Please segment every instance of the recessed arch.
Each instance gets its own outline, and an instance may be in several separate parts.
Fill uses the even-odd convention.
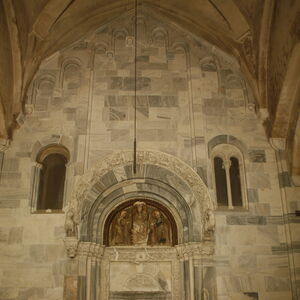
[[[80,229],[80,240],[99,243],[103,242],[99,237],[104,229],[104,220],[109,214],[109,213],[117,204],[132,198],[141,197],[148,198],[160,202],[168,207],[172,211],[177,212],[176,220],[177,224],[181,223],[182,241],[185,237],[185,242],[202,240],[205,234],[205,226],[207,210],[214,210],[214,206],[211,200],[206,186],[198,175],[188,166],[178,159],[165,153],[154,151],[138,151],[137,156],[137,173],[134,174],[132,168],[132,151],[121,151],[113,154],[100,161],[93,169],[84,175],[78,182],[75,192],[74,199],[70,204],[70,209],[73,209],[81,220]],[[200,225],[192,226],[197,223]]]
[[[107,246],[112,246],[113,239],[111,235],[112,235],[113,224],[122,212],[127,212],[133,209],[136,204],[141,203],[145,204],[142,206],[147,206],[147,214],[145,222],[148,227],[149,234],[147,244],[150,245],[154,243],[149,240],[151,233],[151,224],[147,224],[151,222],[151,214],[158,212],[163,216],[162,219],[166,219],[164,223],[169,227],[166,231],[170,231],[165,233],[169,241],[164,241],[161,245],[169,246],[173,246],[178,244],[178,238],[177,225],[173,216],[171,212],[163,205],[157,201],[154,201],[147,198],[137,198],[125,202],[119,205],[112,211],[110,213],[106,219],[105,222],[103,234],[103,244]],[[132,238],[127,237],[125,241],[120,241],[125,243],[123,245],[132,245]],[[133,217],[131,214],[129,221],[132,229]],[[159,240],[155,242],[159,244]]]

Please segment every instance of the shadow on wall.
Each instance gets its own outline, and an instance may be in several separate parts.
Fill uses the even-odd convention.
[[[245,292],[244,294],[248,296],[250,300],[251,299],[254,300],[258,300],[259,298],[258,293],[256,292]]]

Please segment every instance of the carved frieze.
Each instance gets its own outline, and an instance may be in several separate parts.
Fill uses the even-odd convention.
[[[99,244],[87,242],[80,242],[78,248],[78,255],[80,256],[89,257],[93,257],[99,259],[101,259],[102,258],[104,254],[105,246]]]
[[[187,243],[175,246],[177,252],[177,256],[178,258],[183,260],[187,260],[191,258],[196,258],[202,256],[210,256],[214,254],[214,244],[211,242],[190,242],[192,243]]]

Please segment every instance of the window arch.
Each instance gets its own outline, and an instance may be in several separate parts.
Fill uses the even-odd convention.
[[[33,203],[32,207],[34,211],[43,212],[60,211],[63,207],[64,191],[66,171],[66,165],[69,160],[69,151],[64,146],[55,144],[56,145],[50,145],[40,150],[37,156],[34,174]]]
[[[216,196],[218,207],[223,208],[227,208],[231,209],[240,207],[241,208],[247,208],[247,203],[246,182],[244,168],[244,160],[242,154],[239,149],[234,146],[227,144],[220,144],[213,149],[212,154],[212,161],[214,177],[214,184]]]

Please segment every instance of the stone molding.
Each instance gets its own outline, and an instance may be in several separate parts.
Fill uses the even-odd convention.
[[[178,260],[187,260],[191,258],[198,258],[202,256],[210,256],[214,254],[214,243],[209,241],[201,242],[193,242],[177,245],[174,247],[134,247],[130,246],[116,247],[107,247],[103,245],[90,242],[80,242],[74,237],[66,237],[64,240],[65,247],[69,258],[74,258],[77,256],[89,257],[98,259],[102,259],[104,256],[108,258],[112,261],[125,260],[133,260],[137,262],[153,261],[167,259],[176,251]]]
[[[177,253],[177,257],[181,260],[187,260],[193,258],[197,258],[203,256],[210,256],[214,254],[214,244],[211,242],[190,242],[192,243],[187,243],[175,246]]]
[[[78,248],[78,254],[79,256],[92,257],[99,259],[103,258],[105,247],[106,246],[98,244],[90,242],[80,242]]]
[[[158,151],[144,151],[137,151],[137,164],[147,164],[159,166],[173,172],[184,181],[185,181],[190,188],[195,200],[197,200],[199,205],[201,216],[202,228],[206,228],[205,217],[209,209],[213,211],[215,210],[215,205],[209,195],[207,187],[196,172],[189,166],[174,156]],[[73,199],[68,207],[74,211],[79,220],[83,204],[88,198],[89,191],[91,191],[96,183],[107,173],[119,167],[125,166],[133,163],[133,151],[118,151],[100,160],[95,164],[93,168],[83,175],[77,182],[74,191]]]

